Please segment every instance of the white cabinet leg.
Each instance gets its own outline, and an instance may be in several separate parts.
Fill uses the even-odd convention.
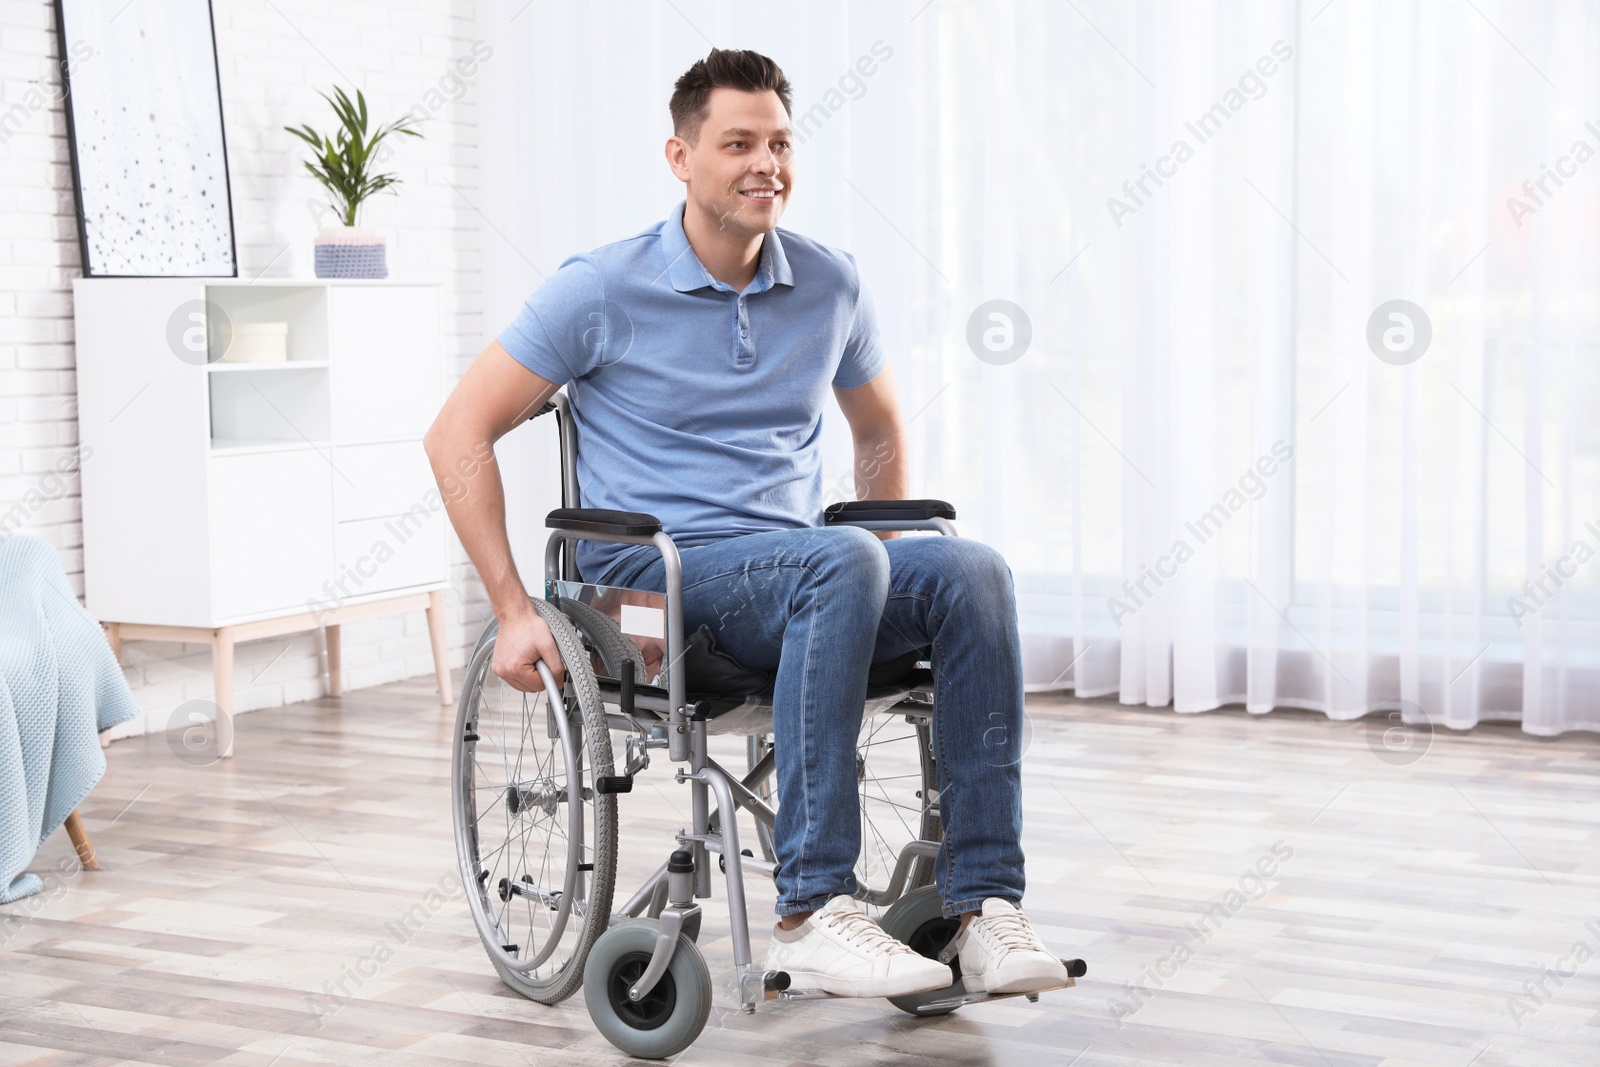
[[[218,742],[221,747],[220,758],[229,758],[233,755],[234,661],[234,638],[232,627],[221,627],[213,632],[212,647],[215,688],[215,700],[218,710],[217,730]]]
[[[441,705],[447,706],[453,704],[452,686],[444,626],[444,608],[442,590],[433,590],[428,593],[428,606],[426,610],[436,672]]]

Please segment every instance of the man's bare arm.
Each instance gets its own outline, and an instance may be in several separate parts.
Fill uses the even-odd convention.
[[[854,388],[833,390],[851,430],[854,448],[854,478],[858,499],[903,499],[908,491],[908,471],[904,423],[891,370],[887,366],[869,382]],[[878,536],[885,540],[900,536],[898,531],[878,531]]]
[[[483,581],[499,624],[493,670],[515,688],[531,692],[544,688],[533,664],[543,658],[560,685],[563,675],[561,660],[547,625],[535,613],[513,561],[506,527],[504,489],[494,451],[495,442],[531,416],[559,387],[521,365],[495,341],[466,370],[422,440],[454,529]]]

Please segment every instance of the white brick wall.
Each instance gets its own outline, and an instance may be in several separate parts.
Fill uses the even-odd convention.
[[[362,222],[387,233],[391,275],[443,282],[443,343],[452,381],[487,342],[482,316],[477,121],[481,71],[461,79],[450,64],[472,52],[475,36],[474,0],[273,0],[213,0],[240,273],[248,277],[312,276],[311,244],[317,224],[306,204],[321,191],[300,164],[305,147],[280,127],[306,122],[327,130],[334,116],[315,91],[352,83],[364,92],[375,120],[390,121],[419,103],[431,112],[422,139],[403,137],[387,167],[403,179],[398,196],[379,195],[363,209]],[[55,545],[80,600],[84,591],[77,478],[45,484],[50,468],[77,444],[71,286],[80,269],[65,120],[53,61],[56,53],[53,7],[48,0],[0,0],[0,117],[12,115],[15,131],[0,147],[0,513],[37,488],[50,498],[23,527]],[[208,647],[136,640],[125,645],[125,673],[146,715],[116,735],[165,729],[171,712],[185,700],[214,697]],[[237,651],[235,706],[241,712],[322,696],[320,636],[306,634],[243,644]],[[347,624],[343,631],[346,685],[353,689],[433,671],[425,619],[420,615]],[[453,534],[452,590],[447,592],[451,661],[458,672],[488,615],[487,600]]]

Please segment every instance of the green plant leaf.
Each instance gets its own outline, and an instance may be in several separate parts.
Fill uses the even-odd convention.
[[[308,127],[301,129],[297,129],[293,127],[285,126],[284,129],[309,144],[315,149],[319,151],[321,147],[319,135]]]
[[[340,120],[331,137],[320,133],[308,125],[283,128],[313,148],[315,162],[305,162],[305,167],[329,192],[332,203],[347,225],[354,225],[360,207],[367,197],[386,190],[392,191],[402,181],[393,174],[371,174],[381,142],[393,133],[422,138],[423,132],[413,128],[419,120],[410,112],[368,134],[369,112],[363,92],[357,87],[354,101],[342,87],[334,85],[331,94],[317,90]]]

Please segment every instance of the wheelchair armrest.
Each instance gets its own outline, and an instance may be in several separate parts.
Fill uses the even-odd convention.
[[[940,518],[951,520],[956,518],[955,508],[947,502],[931,499],[911,500],[868,500],[842,501],[828,506],[824,512],[824,525],[845,524],[856,522],[925,521]]]
[[[662,530],[660,521],[650,514],[603,509],[577,508],[558,508],[548,513],[546,525],[548,529],[618,536],[650,537]]]

